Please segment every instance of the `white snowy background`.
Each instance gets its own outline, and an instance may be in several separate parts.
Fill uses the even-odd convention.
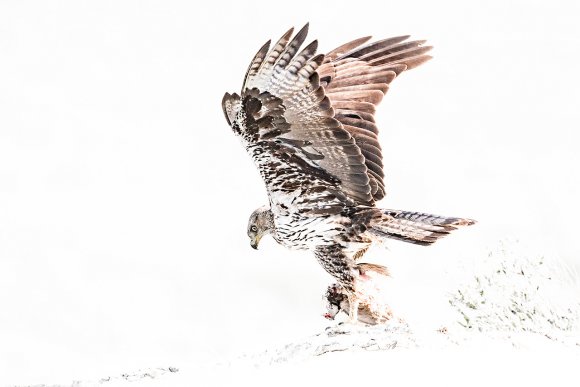
[[[396,79],[377,112],[389,194],[380,206],[475,218],[479,225],[461,231],[428,249],[393,241],[388,250],[374,249],[367,260],[391,267],[401,314],[419,330],[436,330],[448,305],[445,293],[461,280],[458,268],[471,268],[507,237],[532,254],[552,256],[572,267],[580,267],[578,235],[580,93],[578,1],[436,1],[415,2],[325,1],[196,2],[190,1],[0,1],[0,385],[70,383],[151,367],[177,367],[185,373],[197,366],[228,362],[243,354],[256,353],[313,335],[327,327],[320,298],[331,280],[308,253],[287,251],[267,237],[255,252],[244,233],[250,211],[266,202],[265,189],[254,166],[224,120],[220,104],[224,92],[238,91],[249,60],[265,41],[310,21],[310,39],[318,38],[322,53],[359,36],[372,35],[377,39],[406,33],[435,45],[432,61]],[[378,369],[391,381],[398,377],[440,381],[455,374],[438,371],[452,364],[459,374],[467,366],[480,370],[484,379],[505,371],[514,380],[544,370],[546,379],[563,373],[545,371],[574,364],[564,350],[541,356],[473,348],[442,358],[438,351],[391,354],[385,362],[353,356],[353,368]],[[317,371],[321,360],[303,366],[303,376]],[[276,377],[297,375],[287,369]],[[338,369],[327,380],[336,380]]]

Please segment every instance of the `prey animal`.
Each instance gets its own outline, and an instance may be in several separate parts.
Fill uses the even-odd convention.
[[[382,156],[374,113],[393,80],[403,72],[414,68],[432,58],[425,53],[432,49],[420,40],[409,41],[407,36],[399,36],[368,43],[370,36],[346,43],[324,55],[316,53],[318,44],[316,39],[302,49],[308,30],[308,24],[293,36],[293,29],[288,30],[270,49],[270,41],[263,45],[251,61],[243,82],[241,93],[225,94],[222,105],[226,120],[253,160],[266,186],[269,203],[251,213],[247,230],[252,248],[257,248],[261,238],[268,233],[279,243],[289,248],[310,250],[324,269],[335,278],[348,299],[350,321],[357,321],[358,302],[365,297],[365,278],[357,263],[372,244],[389,238],[422,245],[430,245],[459,227],[473,224],[474,220],[434,215],[418,212],[376,208],[376,203],[385,196],[385,189]]]
[[[393,310],[385,301],[383,290],[378,286],[389,277],[389,273],[388,269],[380,265],[365,263],[360,263],[356,265],[361,277],[366,280],[358,282],[367,286],[363,291],[358,292],[363,296],[358,298],[358,307],[357,311],[358,321],[368,325],[374,325],[384,323],[393,318]],[[351,312],[348,294],[341,285],[336,283],[329,286],[324,296],[327,311],[324,315],[325,318],[332,320],[341,312],[348,314]]]

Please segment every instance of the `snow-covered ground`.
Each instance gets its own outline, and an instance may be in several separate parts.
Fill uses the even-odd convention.
[[[405,383],[420,382],[447,385],[486,385],[491,382],[536,385],[576,385],[580,379],[580,298],[579,277],[561,261],[550,257],[527,255],[516,242],[502,243],[473,267],[459,269],[461,275],[460,285],[446,292],[448,310],[440,316],[422,315],[431,326],[418,326],[418,331],[401,315],[385,324],[372,326],[333,323],[320,332],[260,352],[244,354],[219,363],[187,364],[178,367],[163,367],[139,370],[92,380],[73,381],[71,387],[110,386],[261,385],[294,385],[299,382],[336,382],[359,383],[363,380]]]

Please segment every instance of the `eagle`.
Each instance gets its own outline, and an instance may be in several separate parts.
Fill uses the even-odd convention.
[[[224,94],[222,105],[226,120],[253,160],[265,184],[269,203],[253,212],[249,219],[247,230],[251,246],[256,250],[262,236],[269,234],[280,244],[291,249],[310,250],[324,269],[335,278],[343,294],[348,297],[349,321],[356,322],[359,302],[369,303],[365,292],[369,279],[357,263],[373,243],[394,239],[421,245],[429,245],[460,227],[474,224],[472,219],[432,215],[420,212],[377,208],[376,203],[386,195],[381,147],[378,141],[378,130],[374,116],[375,110],[389,88],[392,81],[403,72],[415,68],[432,58],[426,54],[431,48],[422,40],[408,40],[409,36],[399,36],[367,43],[372,37],[363,37],[344,44],[326,54],[317,54],[317,39],[301,49],[309,30],[307,24],[293,36],[294,28],[289,29],[270,49],[271,41],[266,42],[258,51],[248,67],[240,94]]]

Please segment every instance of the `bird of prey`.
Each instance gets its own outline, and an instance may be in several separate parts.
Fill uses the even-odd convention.
[[[416,67],[432,58],[424,53],[432,49],[419,40],[409,41],[407,35],[367,43],[370,37],[361,38],[342,45],[325,55],[316,53],[318,44],[316,39],[300,50],[307,36],[308,24],[293,36],[293,29],[288,30],[270,49],[270,41],[261,47],[249,65],[240,94],[225,94],[222,103],[225,118],[255,163],[266,186],[269,204],[254,211],[250,216],[247,231],[252,247],[256,249],[261,238],[268,233],[279,243],[289,248],[311,250],[325,270],[335,278],[348,297],[350,321],[357,321],[358,302],[364,297],[365,277],[356,263],[373,243],[389,238],[422,245],[429,245],[461,226],[474,224],[474,220],[433,215],[417,212],[376,208],[376,203],[386,195],[382,157],[374,115],[375,110],[394,79],[404,71]]]

